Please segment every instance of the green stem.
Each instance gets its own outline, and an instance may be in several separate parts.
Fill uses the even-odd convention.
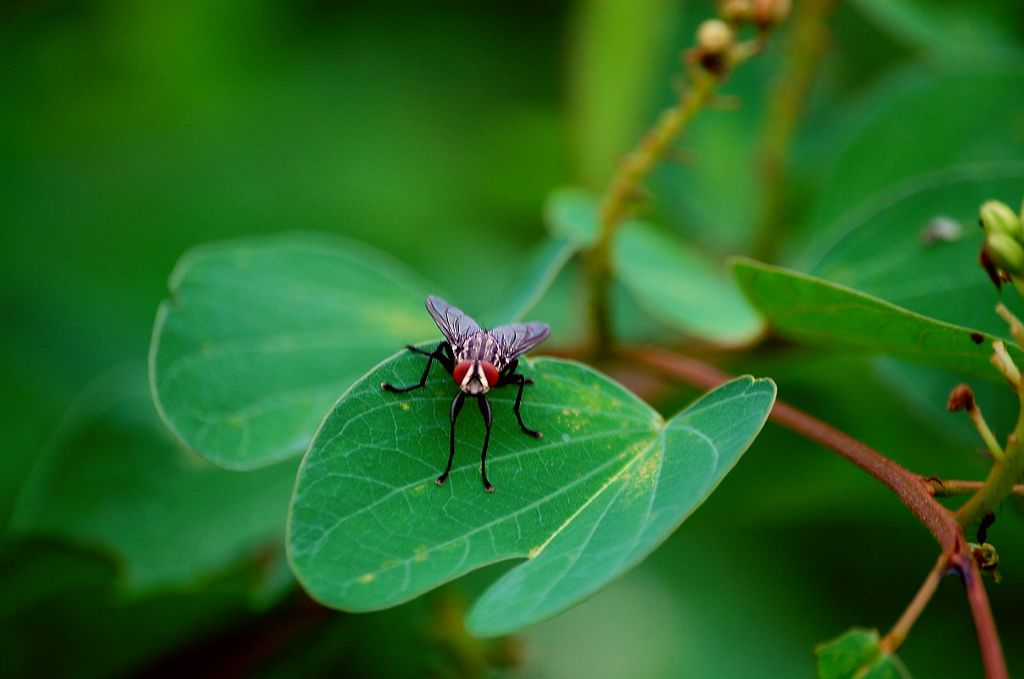
[[[980,410],[980,407],[975,404],[973,408],[969,409],[969,414],[974,424],[993,459],[997,461],[1002,461],[1004,454],[1003,449],[987,424]]]
[[[1008,439],[1002,460],[995,460],[985,481],[979,491],[955,513],[960,526],[965,527],[975,524],[988,514],[993,512],[1008,496],[1014,492],[1014,488],[1024,477],[1024,453],[1022,441],[1024,437],[1024,399],[1022,399],[1020,412],[1015,430]]]
[[[640,191],[641,185],[689,123],[711,98],[721,79],[705,71],[694,71],[697,75],[691,86],[684,91],[677,105],[663,112],[654,126],[644,137],[640,145],[624,158],[602,201],[599,216],[600,231],[599,238],[590,254],[589,269],[591,296],[591,316],[597,353],[604,354],[610,349],[613,337],[610,312],[611,262],[612,241],[617,227],[627,214],[630,206]]]
[[[916,620],[924,610],[937,588],[939,583],[944,576],[949,566],[950,558],[950,553],[943,552],[930,572],[907,608],[893,627],[880,643],[881,649],[888,653],[894,652],[903,644]]]
[[[933,497],[949,497],[961,495],[971,495],[975,494],[983,488],[985,482],[979,481],[951,480],[944,479],[929,478],[925,480],[931,484]],[[1024,497],[1024,484],[1018,483],[1012,487],[1012,494],[1020,497]]]

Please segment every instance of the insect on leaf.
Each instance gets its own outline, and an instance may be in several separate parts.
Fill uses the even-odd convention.
[[[495,415],[486,468],[497,490],[492,495],[481,491],[479,450],[484,429],[478,416],[460,419],[454,469],[443,488],[433,482],[448,456],[449,408],[456,385],[439,369],[422,389],[401,396],[381,391],[379,384],[413,382],[422,371],[423,359],[403,351],[375,368],[340,399],[320,427],[300,468],[290,516],[288,547],[293,569],[309,593],[324,604],[345,610],[364,611],[392,607],[484,565],[508,559],[526,559],[488,590],[470,613],[468,625],[478,635],[503,634],[550,617],[587,597],[644,559],[708,496],[760,431],[775,398],[773,382],[744,377],[722,386],[666,422],[655,411],[609,378],[575,362],[543,358],[521,362],[521,371],[536,382],[523,396],[523,418],[545,435],[539,440],[524,436],[512,415],[515,389],[496,389],[488,393]]]

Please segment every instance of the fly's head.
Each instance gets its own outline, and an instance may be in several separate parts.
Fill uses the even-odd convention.
[[[479,360],[462,360],[455,367],[453,371],[453,378],[462,391],[470,395],[479,395],[484,394],[497,385],[499,378],[499,372],[493,363]]]

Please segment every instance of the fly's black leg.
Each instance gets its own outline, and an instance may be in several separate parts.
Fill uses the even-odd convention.
[[[445,471],[436,479],[437,486],[443,485],[447,479],[451,470],[455,451],[455,431],[456,421],[461,410],[466,396],[465,392],[459,391],[455,397],[452,403],[450,418],[450,452]]]
[[[524,423],[520,412],[521,402],[525,385],[533,384],[532,380],[526,378],[520,374],[513,374],[508,377],[508,384],[518,384],[518,391],[513,410],[519,425],[524,433],[535,438],[542,438],[541,432],[528,428]]]
[[[494,490],[487,477],[486,472],[486,457],[492,423],[492,409],[485,395],[481,395],[477,397],[478,399],[478,404],[485,423],[485,434],[481,456],[481,469],[482,479],[484,487],[487,492],[493,492]]]
[[[418,383],[407,387],[397,387],[385,382],[381,384],[382,389],[394,393],[403,393],[423,387],[428,377],[430,369],[434,360],[436,360],[444,366],[450,374],[454,369],[454,359],[451,353],[450,345],[446,341],[442,341],[432,353],[411,345],[407,345],[407,349],[416,353],[428,356],[428,360],[424,370]]]

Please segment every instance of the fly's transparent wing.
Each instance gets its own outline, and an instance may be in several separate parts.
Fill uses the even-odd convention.
[[[458,347],[464,344],[466,340],[475,334],[481,332],[479,325],[469,316],[459,309],[440,298],[432,295],[426,298],[425,306],[439,328],[449,343],[454,347]]]
[[[547,324],[536,322],[529,322],[500,326],[490,331],[490,335],[495,339],[498,345],[498,354],[497,367],[502,368],[519,356],[527,352],[548,338],[550,334],[550,328]]]

